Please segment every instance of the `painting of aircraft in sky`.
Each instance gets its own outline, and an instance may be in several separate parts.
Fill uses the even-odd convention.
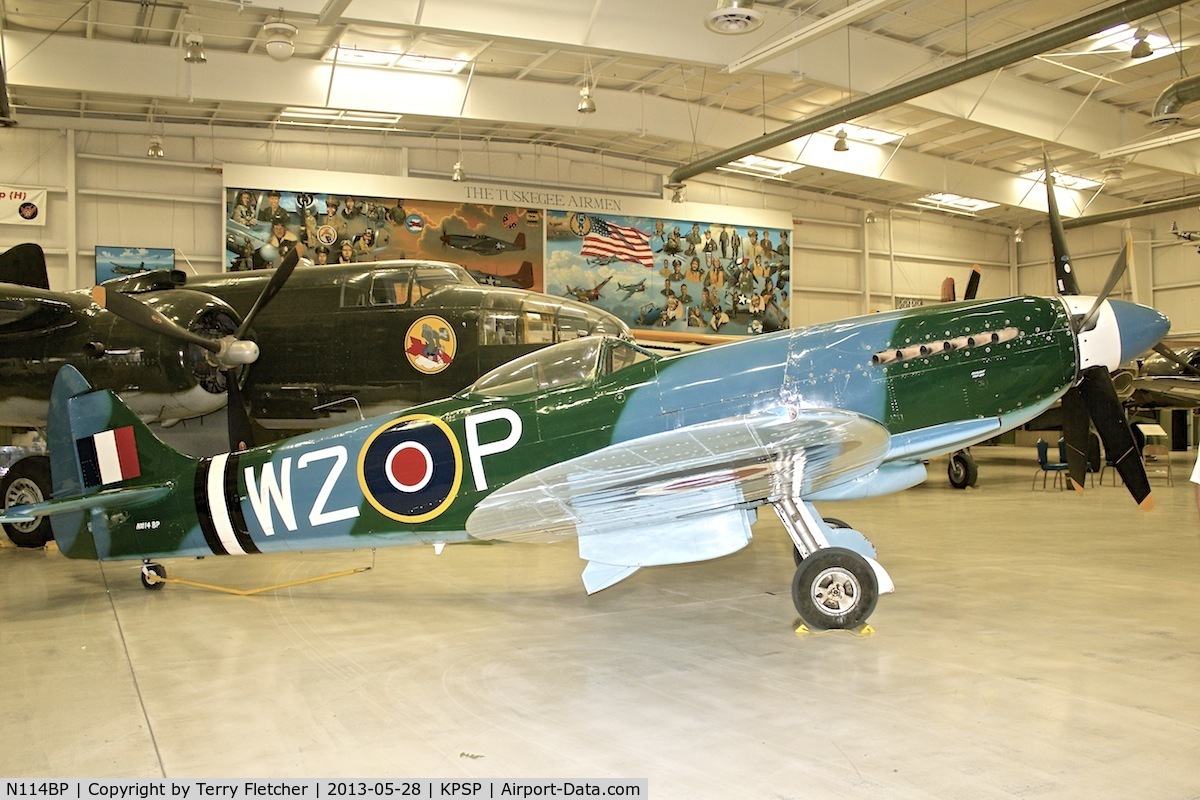
[[[610,275],[604,279],[594,287],[590,289],[583,287],[572,287],[568,285],[566,288],[566,294],[573,297],[580,302],[589,303],[595,302],[600,298],[603,287],[614,277]]]
[[[1168,320],[1152,308],[1106,297],[1101,296],[976,300],[899,310],[772,334],[662,358],[620,338],[595,336],[554,344],[499,367],[450,398],[274,444],[203,458],[185,457],[162,444],[111,392],[93,390],[73,367],[60,369],[53,392],[48,433],[55,499],[5,510],[3,522],[51,515],[60,551],[72,558],[143,560],[142,582],[159,589],[167,571],[156,559],[294,550],[452,544],[476,541],[576,542],[588,593],[607,589],[645,567],[715,559],[746,547],[760,508],[776,512],[798,553],[791,597],[802,622],[814,629],[852,628],[865,622],[893,582],[862,532],[825,523],[814,504],[898,492],[926,479],[926,459],[953,452],[1018,427],[1062,400],[1071,482],[1081,492],[1087,464],[1073,453],[1094,423],[1132,498],[1147,511],[1154,503],[1144,467],[1108,373],[1153,346],[1170,329]],[[1050,188],[1056,260],[1069,259]]]
[[[618,283],[618,290],[626,292],[626,299],[631,298],[634,294],[646,292],[646,282],[648,280],[644,278],[636,283],[626,284]]]
[[[440,241],[446,246],[464,250],[483,256],[495,255],[510,251],[522,251],[526,249],[525,233],[521,232],[517,234],[513,242],[509,242],[484,234],[450,234],[443,229]]]

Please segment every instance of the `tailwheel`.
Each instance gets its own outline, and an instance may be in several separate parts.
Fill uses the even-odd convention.
[[[141,581],[144,588],[148,590],[161,590],[165,584],[167,573],[165,567],[157,563],[145,562],[141,570]]]
[[[848,549],[836,547],[826,547],[818,550],[802,561],[796,571],[792,585],[793,601],[803,623],[813,630],[844,629],[854,628],[866,621],[874,609],[878,599],[879,587],[874,571],[863,557]]]

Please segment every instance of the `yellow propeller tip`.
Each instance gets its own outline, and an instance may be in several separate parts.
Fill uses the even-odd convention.
[[[105,287],[96,284],[91,291],[91,296],[94,303],[99,306],[105,307],[106,303],[106,291]]]
[[[1068,477],[1068,481],[1070,485],[1077,493],[1082,495],[1084,492],[1084,488],[1081,484],[1076,482],[1073,478]]]
[[[1139,507],[1144,511],[1148,512],[1154,509],[1156,502],[1153,494],[1149,494],[1139,503]]]

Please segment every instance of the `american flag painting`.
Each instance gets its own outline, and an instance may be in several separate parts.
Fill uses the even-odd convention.
[[[591,228],[584,238],[580,253],[585,256],[609,258],[640,264],[648,268],[653,268],[654,264],[653,256],[649,244],[649,235],[633,227],[623,226],[608,222],[596,217],[590,217]]]

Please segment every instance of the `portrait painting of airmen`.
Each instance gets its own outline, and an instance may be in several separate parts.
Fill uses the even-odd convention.
[[[543,238],[542,229],[543,213],[539,210],[493,205],[285,190],[230,188],[226,198],[226,264],[228,271],[274,267],[297,241],[306,244],[309,256],[316,265],[356,262],[370,262],[403,258],[448,261],[465,266],[479,282],[538,290],[542,288]]]
[[[789,328],[790,239],[788,230],[762,226],[552,211],[548,213],[545,276],[547,293],[574,297],[615,314],[634,328],[696,333],[751,335]]]

